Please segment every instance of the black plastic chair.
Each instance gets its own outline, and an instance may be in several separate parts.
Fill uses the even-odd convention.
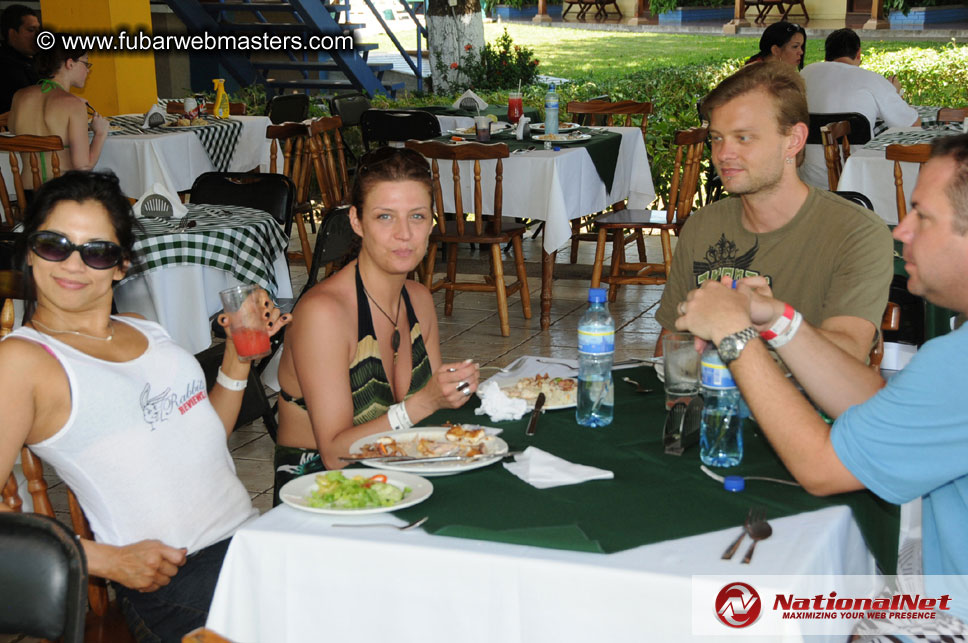
[[[0,601],[0,632],[7,634],[23,634],[50,640],[61,639],[66,643],[81,643],[84,639],[84,629],[87,610],[87,562],[82,546],[72,531],[57,520],[42,515],[5,512],[0,514]]]
[[[370,100],[363,93],[351,93],[337,95],[329,99],[331,115],[338,116],[342,119],[344,128],[358,126],[360,122],[362,114],[371,108]]]
[[[865,195],[859,192],[853,191],[834,191],[833,193],[856,204],[866,208],[874,212],[874,207],[870,199]]]
[[[441,135],[441,131],[439,121],[434,115],[427,112],[406,110],[390,110],[368,109],[361,115],[360,124],[364,148],[369,151],[372,142],[378,145],[385,145],[390,142],[404,142],[411,139],[424,140],[435,138]]]
[[[268,212],[284,229],[285,234],[289,236],[291,232],[293,212],[294,188],[292,181],[283,174],[263,173],[213,172],[201,174],[194,182],[191,189],[191,202],[196,203],[216,205],[230,205],[248,207]]]
[[[265,388],[260,378],[261,373],[271,355],[249,370],[248,384],[244,391],[241,408],[234,428],[245,425],[261,417],[271,438],[275,442],[278,428],[274,411],[265,392]],[[206,378],[207,389],[211,389],[216,380],[218,369],[222,362],[225,348],[225,344],[221,343],[194,355],[196,359],[200,364]]]
[[[318,273],[328,265],[341,261],[353,247],[357,237],[350,224],[349,217],[349,206],[339,206],[329,211],[323,218],[317,237],[308,278],[300,297],[319,281]]]
[[[871,140],[871,124],[865,116],[859,113],[849,112],[841,112],[839,113],[810,113],[810,119],[808,135],[806,143],[819,145],[823,143],[820,131],[821,127],[830,123],[841,121],[849,121],[851,130],[848,140],[851,145],[863,145]]]
[[[269,102],[266,107],[266,114],[274,125],[286,122],[302,122],[308,118],[310,101],[308,95],[301,93],[296,94],[275,95]]]

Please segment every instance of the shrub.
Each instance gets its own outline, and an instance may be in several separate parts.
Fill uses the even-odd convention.
[[[968,46],[957,46],[953,39],[949,44],[939,49],[909,48],[895,51],[883,52],[873,49],[864,51],[863,67],[889,77],[896,74],[905,92],[905,98],[910,104],[955,107],[968,106]]]
[[[468,88],[478,90],[510,89],[532,84],[537,76],[539,62],[535,57],[532,49],[514,44],[506,28],[502,35],[495,40],[494,44],[486,43],[480,52],[475,51],[470,44],[465,45],[460,61],[451,62],[450,67],[459,70],[457,85],[463,80]],[[444,63],[438,59],[437,63],[438,67],[443,67]],[[447,69],[439,69],[443,75]]]

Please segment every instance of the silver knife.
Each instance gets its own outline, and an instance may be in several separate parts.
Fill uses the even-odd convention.
[[[351,462],[360,462],[365,461],[387,463],[399,463],[403,464],[416,463],[431,463],[446,462],[469,461],[491,457],[500,457],[505,454],[489,453],[471,456],[455,455],[432,456],[428,457],[402,456],[356,456],[352,455],[339,457],[340,461]]]
[[[546,399],[545,395],[542,391],[538,396],[535,402],[535,405],[526,430],[526,436],[531,436],[535,435],[538,418],[539,418]]]

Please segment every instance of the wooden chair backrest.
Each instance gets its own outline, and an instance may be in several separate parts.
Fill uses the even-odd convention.
[[[8,132],[8,122],[10,111],[0,114],[0,132]]]
[[[309,127],[303,123],[285,123],[278,125],[269,125],[266,130],[266,138],[271,139],[270,148],[270,172],[279,172],[292,179],[295,189],[295,201],[297,205],[308,201],[309,183],[308,179],[309,165]],[[280,149],[283,157],[281,169],[277,169],[278,153]]]
[[[964,119],[968,116],[968,108],[941,108],[938,113],[937,120],[940,123],[963,123]]]
[[[473,234],[480,236],[485,233],[485,224],[489,233],[500,233],[502,224],[503,192],[503,159],[509,158],[509,147],[503,143],[484,144],[480,143],[468,143],[460,145],[453,145],[436,141],[426,141],[408,140],[405,145],[410,149],[414,150],[431,160],[434,201],[438,226],[441,233],[446,232],[446,218],[444,210],[440,177],[439,160],[450,160],[452,168],[457,232],[463,237],[467,228],[466,211],[463,204],[461,185],[459,160],[472,160],[474,176],[474,211]],[[483,197],[481,167],[481,160],[496,160],[495,171],[495,186],[493,200],[493,216],[484,216],[483,211]]]
[[[702,126],[676,132],[674,139],[676,151],[672,178],[670,184],[670,193],[667,202],[667,224],[675,223],[681,226],[692,212],[701,173],[701,163],[709,128]]]
[[[336,206],[348,203],[350,186],[341,132],[342,120],[339,116],[316,118],[309,123],[309,152],[316,178],[320,188],[323,205],[326,211]]]
[[[45,152],[56,152],[64,149],[61,139],[56,136],[17,135],[19,136],[0,136],[0,151],[7,151],[17,200],[16,206],[10,201],[8,188],[2,174],[0,174],[0,199],[5,217],[4,224],[10,226],[20,222],[26,207],[26,199],[20,165],[17,158],[28,158],[34,188],[42,184],[39,155]],[[48,154],[52,174],[50,178],[60,176],[59,158],[58,154]]]
[[[902,221],[907,212],[905,195],[903,189],[903,182],[901,162],[910,162],[923,164],[929,160],[931,151],[931,144],[926,143],[906,145],[897,144],[889,145],[885,151],[885,155],[888,160],[894,161],[894,177],[898,222]]]
[[[653,114],[653,106],[651,102],[622,101],[614,102],[594,100],[585,102],[568,102],[567,107],[568,114],[606,115],[605,126],[622,126],[631,127],[636,126],[632,116],[641,115],[641,121],[639,125],[645,140],[648,124],[648,115]],[[621,123],[617,122],[615,116],[624,116]]]
[[[843,166],[850,155],[850,147],[849,138],[851,131],[850,121],[845,120],[827,124],[821,127],[820,131],[828,174],[828,185],[830,190],[836,190],[843,170]]]
[[[879,372],[884,354],[884,342],[883,331],[897,331],[900,327],[900,306],[896,303],[889,301],[884,312],[876,343],[869,356],[869,365],[875,372]]]
[[[166,113],[171,114],[184,114],[184,102],[180,101],[168,101],[166,104]],[[239,102],[229,102],[229,111],[230,115],[246,115],[246,107],[245,103]],[[214,103],[208,106],[208,110],[214,107]]]

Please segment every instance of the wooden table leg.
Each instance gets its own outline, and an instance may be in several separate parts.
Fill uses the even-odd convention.
[[[550,326],[550,310],[552,299],[552,288],[554,265],[557,253],[557,250],[550,253],[542,249],[542,272],[541,303],[540,326],[541,330],[547,330]]]

